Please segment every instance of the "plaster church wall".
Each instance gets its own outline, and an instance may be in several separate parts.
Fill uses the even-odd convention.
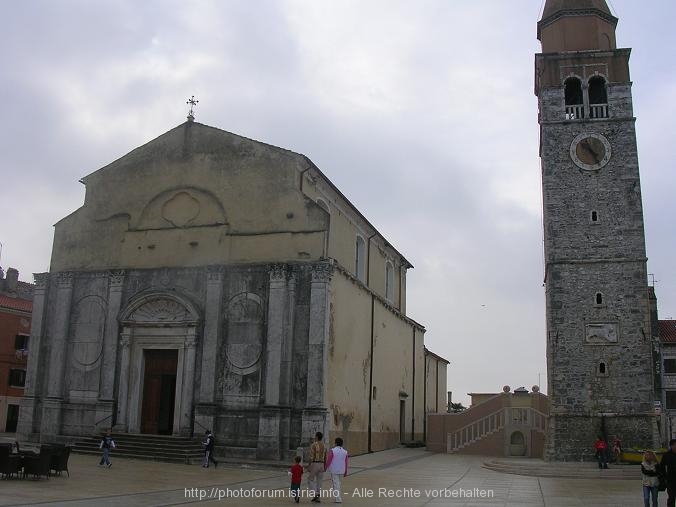
[[[368,223],[306,157],[189,121],[83,179],[86,191],[84,206],[56,224],[51,272],[37,275],[26,395],[20,410],[19,433],[27,439],[59,441],[105,429],[132,433],[160,431],[148,421],[151,358],[163,354],[175,376],[170,410],[163,423],[173,435],[189,436],[213,428],[222,453],[245,458],[286,459],[301,445],[307,445],[316,431],[346,438],[352,453],[367,452],[369,385],[353,372],[363,370],[370,360],[370,328],[374,329],[375,356],[383,368],[374,375],[382,394],[372,418],[374,450],[396,446],[400,439],[399,397],[405,389],[410,397],[406,410],[407,439],[422,439],[424,328],[399,312],[406,298],[403,291],[388,302],[384,297],[387,260],[394,266],[394,285],[403,287],[408,262]],[[371,238],[369,271],[374,283],[354,277],[355,235]],[[420,366],[413,378],[413,362]]]

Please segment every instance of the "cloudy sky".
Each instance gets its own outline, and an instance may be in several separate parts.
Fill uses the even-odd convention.
[[[49,268],[54,223],[83,204],[84,188],[77,180],[186,120],[186,98],[198,97],[197,121],[305,154],[310,157],[402,253],[415,265],[408,278],[408,315],[427,326],[426,345],[451,361],[448,382],[456,400],[465,401],[465,393],[546,382],[541,207],[536,98],[533,94],[534,53],[540,50],[535,31],[542,0],[290,1],[2,1],[3,33],[0,49],[0,86],[5,121],[0,125],[2,175],[0,194],[2,266],[19,268],[23,281]],[[618,18],[617,45],[633,48],[631,62],[650,273],[654,273],[662,318],[676,317],[676,234],[676,166],[673,155],[676,109],[676,67],[674,61],[676,4],[671,0],[612,0]]]

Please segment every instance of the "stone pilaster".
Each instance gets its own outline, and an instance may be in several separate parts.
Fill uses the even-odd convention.
[[[282,350],[284,345],[286,330],[286,320],[288,315],[287,300],[287,281],[288,267],[284,265],[273,265],[270,271],[267,332],[264,379],[265,379],[264,406],[260,411],[257,455],[258,459],[281,459],[281,451],[283,447],[281,431],[281,424],[283,417],[283,410],[280,406],[281,399],[282,365]]]
[[[274,460],[280,460],[282,457],[282,445],[280,441],[280,432],[281,424],[284,414],[289,409],[284,409],[280,407],[270,407],[266,406],[261,408],[259,412],[259,430],[256,455],[257,459]]]
[[[302,416],[301,445],[307,447],[311,444],[317,432],[322,432],[327,440],[329,437],[328,410],[323,408],[307,408],[303,410]]]
[[[287,298],[286,284],[287,272],[287,265],[273,265],[270,274],[268,308],[265,373],[265,393],[264,400],[266,406],[278,406],[280,402],[280,389],[282,348],[286,327],[285,323],[287,314],[286,302]]]
[[[199,398],[195,413],[195,417],[198,424],[206,428],[213,428],[213,412],[216,376],[216,366],[217,352],[221,334],[223,285],[224,273],[224,266],[208,266],[207,271],[204,334],[201,345],[201,368]]]
[[[33,295],[33,306],[31,324],[31,334],[29,344],[29,352],[24,393],[20,406],[19,418],[17,432],[23,439],[35,432],[35,411],[38,404],[37,399],[40,395],[40,388],[37,377],[41,355],[41,348],[46,306],[46,298],[48,287],[49,273],[34,273],[35,285]]]
[[[283,338],[281,362],[280,403],[289,407],[292,401],[293,381],[292,377],[293,359],[294,328],[296,295],[296,275],[295,271],[289,271],[289,276],[287,280],[286,331]]]
[[[106,324],[103,347],[103,356],[101,376],[101,385],[99,397],[101,400],[110,401],[114,399],[115,368],[117,359],[117,354],[119,327],[118,319],[121,303],[123,284],[124,286],[124,271],[111,271],[109,274],[109,283],[107,313]]]
[[[328,357],[329,309],[329,283],[334,267],[328,263],[320,263],[313,266],[311,274],[310,313],[308,344],[307,395],[306,402],[307,408],[324,408],[326,403],[326,386]]]
[[[183,436],[189,436],[191,431],[191,421],[195,388],[194,382],[195,378],[195,360],[196,338],[195,333],[196,331],[194,327],[190,327],[184,343],[183,377],[181,399],[181,412],[179,422],[179,429],[178,433]]]
[[[130,357],[130,348],[132,336],[132,332],[131,328],[125,328],[122,332],[120,339],[120,351],[121,355],[119,383],[117,413],[115,428],[116,431],[122,431],[126,432],[128,427],[128,418],[127,414],[128,410]]]
[[[47,440],[59,433],[61,428],[61,417],[63,398],[64,372],[67,360],[67,349],[73,286],[73,273],[69,272],[58,273],[57,280],[56,308],[51,336],[47,393],[47,398],[43,401],[41,424],[41,440]]]

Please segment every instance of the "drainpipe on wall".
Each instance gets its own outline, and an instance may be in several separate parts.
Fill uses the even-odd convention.
[[[412,408],[411,406],[412,414],[411,439],[411,441],[415,441],[415,387],[415,358],[416,354],[415,343],[416,334],[415,331],[415,327],[412,327],[412,331],[413,357],[413,362],[412,369],[413,367],[412,382]]]
[[[427,390],[428,368],[429,363],[425,347],[424,349],[425,353],[424,354],[424,380],[423,387],[424,391],[423,396],[423,440],[426,444],[426,425],[427,421],[426,419],[427,411]]]
[[[372,446],[372,413],[373,391],[373,385],[374,343],[374,308],[375,298],[372,292],[371,294],[371,319],[370,342],[370,368],[369,377],[368,408],[368,423],[367,448],[369,453],[373,453]]]
[[[439,379],[438,374],[439,362],[440,361],[436,360],[436,373],[435,377],[436,393],[435,400],[436,398],[436,404],[435,404],[437,414],[439,411]]]

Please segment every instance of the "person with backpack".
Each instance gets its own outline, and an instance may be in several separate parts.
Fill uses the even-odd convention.
[[[215,468],[217,468],[218,462],[214,459],[213,454],[215,442],[215,439],[213,434],[210,430],[206,430],[205,435],[205,440],[203,443],[205,450],[204,458],[202,467],[209,468],[209,461],[213,462]]]
[[[102,456],[100,461],[99,466],[104,466],[109,468],[113,465],[110,461],[109,456],[110,449],[115,449],[116,445],[113,439],[112,439],[110,431],[107,431],[103,437],[98,448],[102,449]]]

